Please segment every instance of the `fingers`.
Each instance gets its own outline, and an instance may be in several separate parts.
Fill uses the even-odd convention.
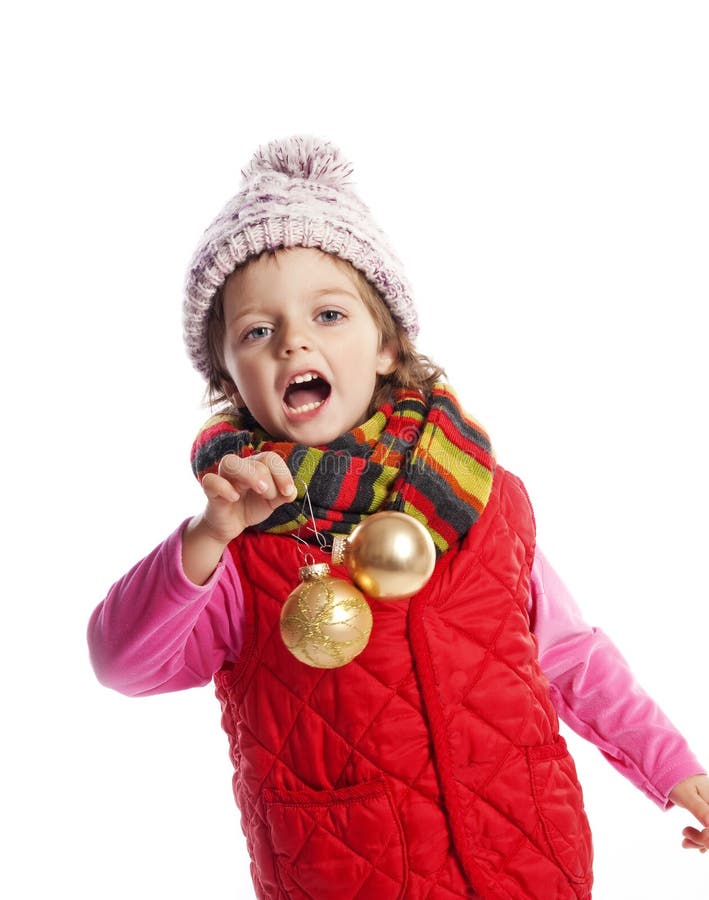
[[[295,499],[297,491],[293,478],[284,460],[275,452],[269,451],[256,455],[253,459],[264,465],[270,472],[277,494],[288,499]]]
[[[276,500],[280,498],[282,502],[288,499],[294,499],[297,493],[292,477],[283,459],[271,450],[245,459],[232,454],[225,455],[220,462],[217,476],[212,476],[229,485],[230,493],[227,498],[225,493],[226,489],[223,484],[211,484],[211,489],[220,491],[219,495],[231,500],[236,499],[248,490],[253,491],[268,500]],[[210,476],[205,476],[202,483],[206,493],[205,483]]]
[[[230,503],[238,501],[241,495],[227,479],[216,474],[208,473],[202,478],[201,485],[204,492],[208,499],[213,501],[220,499]]]
[[[683,838],[682,846],[685,848],[698,849],[703,853],[709,849],[709,827],[701,831],[693,827],[689,826],[682,831]]]

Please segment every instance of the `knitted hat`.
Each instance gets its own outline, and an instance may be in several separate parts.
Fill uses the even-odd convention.
[[[208,380],[211,374],[207,345],[207,322],[215,296],[231,273],[239,266],[264,251],[297,246],[318,248],[346,260],[363,273],[384,299],[396,319],[413,340],[418,332],[417,316],[406,277],[384,234],[376,226],[367,207],[358,198],[347,181],[353,169],[333,144],[308,136],[296,136],[261,146],[243,173],[242,189],[232,198],[205,232],[191,262],[186,279],[184,307],[184,334],[188,353],[196,369]]]

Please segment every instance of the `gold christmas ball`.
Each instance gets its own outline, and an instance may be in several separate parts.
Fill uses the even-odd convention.
[[[309,565],[300,569],[301,582],[287,598],[281,612],[280,629],[284,644],[297,659],[306,664],[318,668],[334,668],[346,665],[363,650],[369,639],[372,627],[372,613],[367,601],[355,586],[346,581],[330,576],[328,564]]]
[[[334,541],[332,557],[335,564],[344,563],[352,579],[365,593],[377,598],[406,598],[418,592],[427,582],[433,572],[436,560],[435,547],[430,532],[417,520],[407,514],[394,511],[383,511],[375,514],[362,521],[349,536],[337,536]]]

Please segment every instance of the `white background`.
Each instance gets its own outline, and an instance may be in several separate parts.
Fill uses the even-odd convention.
[[[133,701],[100,687],[89,668],[84,636],[87,618],[113,581],[202,504],[188,465],[189,445],[207,412],[181,343],[181,290],[184,271],[201,232],[239,184],[239,172],[260,143],[299,131],[330,137],[354,163],[357,188],[391,238],[416,288],[423,324],[419,347],[444,364],[466,407],[490,430],[501,462],[524,478],[537,509],[540,544],[574,592],[588,619],[608,631],[702,759],[709,760],[706,688],[709,508],[706,324],[709,222],[709,16],[704,2],[489,3],[317,2],[16,3],[0,27],[2,82],[3,503],[2,730],[3,897],[195,898],[252,896],[217,703],[211,689]],[[573,741],[596,843],[596,897],[611,900],[709,897],[709,858],[679,847],[688,813],[660,811],[611,768],[593,747]]]

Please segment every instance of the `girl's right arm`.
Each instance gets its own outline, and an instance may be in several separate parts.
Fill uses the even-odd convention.
[[[138,696],[190,688],[208,683],[212,676],[226,661],[236,659],[242,643],[243,597],[237,571],[230,553],[225,553],[204,585],[196,585],[186,576],[182,563],[183,541],[189,522],[184,522],[173,534],[113,585],[106,597],[93,613],[89,622],[88,639],[92,665],[100,682],[127,695]]]
[[[242,642],[243,594],[231,554],[224,550],[247,527],[265,520],[276,507],[294,498],[297,492],[283,460],[274,453],[261,453],[244,460],[230,454],[221,460],[217,472],[205,475],[201,483],[208,500],[204,513],[187,522],[115,584],[91,617],[88,635],[92,663],[100,682],[125,694],[140,695],[176,690],[206,684],[223,663],[237,657]]]

